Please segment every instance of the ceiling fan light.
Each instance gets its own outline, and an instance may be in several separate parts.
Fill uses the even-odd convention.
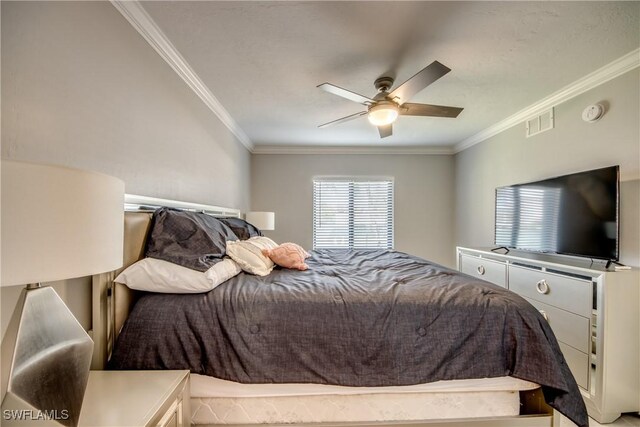
[[[397,118],[399,114],[399,110],[396,104],[389,102],[381,102],[371,107],[368,111],[368,118],[371,123],[376,126],[383,126],[388,125],[394,122]]]

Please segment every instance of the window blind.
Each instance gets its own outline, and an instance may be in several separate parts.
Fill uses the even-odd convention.
[[[313,183],[313,248],[347,248],[351,249],[364,248],[393,248],[393,179],[373,180],[344,179],[316,179]]]

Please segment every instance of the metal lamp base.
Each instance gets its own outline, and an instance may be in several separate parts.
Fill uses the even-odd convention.
[[[2,380],[2,388],[6,393],[2,405],[2,426],[77,426],[85,390],[88,379],[93,347],[94,343],[52,287],[29,287],[23,290],[16,308],[2,343],[2,362],[5,368],[10,362],[10,369],[3,369]]]

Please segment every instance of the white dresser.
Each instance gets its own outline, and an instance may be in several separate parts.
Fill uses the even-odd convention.
[[[457,247],[457,264],[460,271],[507,288],[523,297],[539,310],[552,327],[567,362],[580,388],[590,416],[602,424],[612,422],[624,412],[638,412],[640,408],[640,276],[637,269],[615,271],[605,270],[604,263],[584,259],[513,251],[503,255],[489,250]]]

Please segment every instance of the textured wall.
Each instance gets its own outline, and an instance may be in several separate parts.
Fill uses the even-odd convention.
[[[621,172],[620,229],[620,259],[627,264],[640,267],[640,129],[638,125],[640,114],[640,70],[636,69],[555,107],[555,128],[530,138],[524,138],[524,123],[509,129],[460,153],[455,156],[456,196],[456,245],[489,246],[493,243],[495,187],[530,181],[585,170],[619,164]],[[587,123],[581,120],[582,109],[593,103],[603,103],[607,110],[603,118],[594,123]]]
[[[274,211],[276,215],[276,230],[265,233],[278,242],[291,241],[301,244],[306,248],[312,248],[312,181],[315,176],[394,176],[394,199],[395,207],[394,226],[395,248],[450,266],[454,266],[453,233],[453,156],[407,155],[253,155],[251,165],[251,209],[256,210]]]

